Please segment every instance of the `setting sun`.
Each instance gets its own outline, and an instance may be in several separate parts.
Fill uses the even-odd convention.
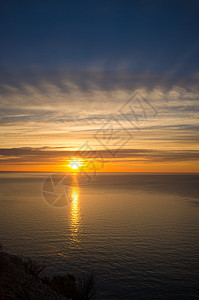
[[[83,165],[83,164],[82,160],[81,160],[77,158],[71,158],[68,165],[67,166],[72,169],[75,170],[76,170],[80,169]]]

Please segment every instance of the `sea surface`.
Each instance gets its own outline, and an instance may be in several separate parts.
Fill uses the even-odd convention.
[[[98,299],[111,299],[199,299],[199,175],[195,174],[189,175],[135,174],[131,173],[99,174],[92,176],[88,174],[72,174],[24,173],[0,172],[0,240],[4,245],[8,252],[19,255],[29,256],[40,262],[45,260],[47,265],[44,275],[50,275],[72,273],[79,278],[88,272],[95,271],[96,284]]]

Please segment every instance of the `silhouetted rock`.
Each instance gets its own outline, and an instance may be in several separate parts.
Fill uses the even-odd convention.
[[[40,278],[33,273],[32,275],[30,271],[31,269],[29,265],[31,261],[24,262],[20,257],[13,255],[7,253],[3,251],[0,251],[0,299],[5,300],[9,299],[32,300],[40,300],[38,299],[45,300],[63,300],[67,298],[57,293],[51,289],[48,285],[44,284]],[[35,269],[33,263],[33,271]]]

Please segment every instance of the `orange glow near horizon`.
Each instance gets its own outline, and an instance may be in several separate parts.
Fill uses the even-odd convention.
[[[199,150],[197,125],[198,121],[198,112],[195,105],[199,95],[198,88],[174,86],[165,89],[158,85],[149,88],[150,85],[141,84],[138,90],[131,91],[124,86],[120,88],[115,86],[109,89],[104,89],[96,83],[91,90],[84,89],[75,81],[68,82],[70,89],[60,89],[60,84],[56,86],[46,79],[38,82],[38,87],[21,81],[21,89],[16,89],[15,85],[6,86],[6,99],[2,98],[2,108],[7,115],[7,108],[9,103],[9,112],[14,115],[5,116],[1,125],[0,171],[45,172],[80,172],[152,172],[199,173]],[[62,83],[69,79],[59,77]],[[67,117],[71,114],[71,118]]]
[[[130,162],[132,163],[126,162],[117,162],[117,160],[114,162],[107,161],[104,162],[104,166],[102,169],[100,163],[96,162],[96,172],[138,172],[136,173],[143,172],[156,172],[165,173],[169,172],[180,173],[199,173],[199,163],[189,162],[176,162],[168,163],[164,162],[164,163],[147,162],[143,163],[139,162]],[[0,171],[31,172],[70,172],[72,173],[77,172],[77,173],[82,171],[82,167],[84,172],[92,172],[95,171],[88,167],[87,166],[85,161],[84,165],[81,158],[78,160],[83,163],[80,165],[79,161],[76,166],[73,159],[69,161],[69,165],[64,164],[62,165],[27,165],[1,165]]]

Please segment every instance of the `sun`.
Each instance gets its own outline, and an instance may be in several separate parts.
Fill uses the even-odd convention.
[[[70,158],[69,164],[67,166],[72,169],[75,170],[79,170],[83,165],[83,161],[77,158]]]

